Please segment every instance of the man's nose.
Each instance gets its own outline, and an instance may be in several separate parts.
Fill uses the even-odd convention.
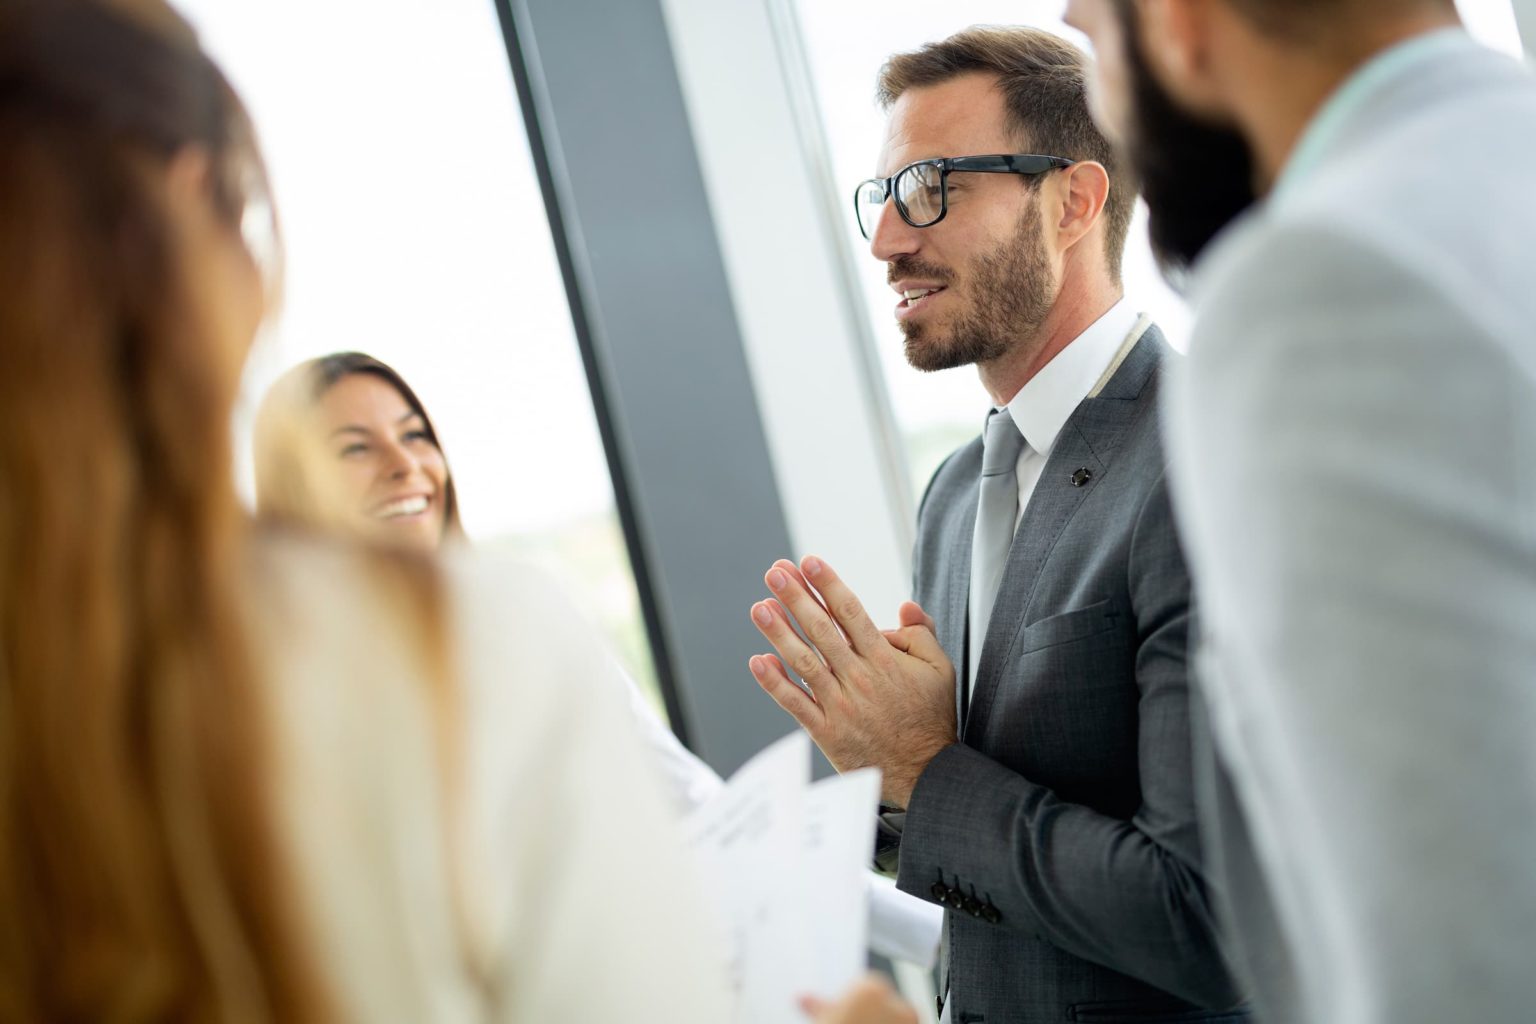
[[[920,249],[920,231],[906,223],[897,209],[894,200],[888,200],[881,208],[873,231],[870,238],[870,251],[876,259],[888,263],[899,257],[913,255]]]

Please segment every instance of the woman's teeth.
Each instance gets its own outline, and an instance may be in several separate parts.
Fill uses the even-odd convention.
[[[388,519],[419,514],[426,511],[429,505],[429,499],[422,496],[417,496],[398,500],[381,507],[376,514],[379,518]]]

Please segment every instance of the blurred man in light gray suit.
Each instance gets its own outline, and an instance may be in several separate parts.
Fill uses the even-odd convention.
[[[1073,0],[1068,17],[1093,37],[1103,70],[1100,111],[1170,196],[1185,195],[1210,173],[1200,147],[1170,148],[1158,122],[1172,111],[1232,129],[1246,143],[1261,204],[1200,251],[1212,231],[1179,229],[1180,206],[1150,200],[1172,263],[1193,262],[1197,329],[1168,413],[1175,502],[1202,600],[1200,679],[1209,702],[1211,738],[1226,770],[1209,776],[1207,838],[1216,838],[1213,871],[1261,1020],[1358,1023],[1532,1020],[1536,1015],[1536,185],[1536,82],[1523,66],[1474,44],[1459,28],[1451,0]]]
[[[858,188],[860,218],[875,257],[886,263],[910,363],[925,371],[974,364],[992,406],[983,436],[956,451],[935,475],[920,509],[913,596],[897,631],[882,636],[831,567],[813,558],[776,564],[766,579],[775,598],[752,609],[760,628],[815,697],[797,688],[771,655],[752,659],[753,672],[767,691],[803,724],[839,770],[874,764],[883,770],[887,805],[885,858],[903,890],[947,906],[947,1020],[996,1024],[1129,1020],[1240,1022],[1239,997],[1218,951],[1196,836],[1187,679],[1189,584],[1170,515],[1156,405],[1164,366],[1172,357],[1158,330],[1123,299],[1119,266],[1135,194],[1087,112],[1085,55],[1061,39],[1032,29],[971,31],[889,61],[879,89],[891,119],[876,178]],[[804,628],[816,651],[792,631],[786,609]]]

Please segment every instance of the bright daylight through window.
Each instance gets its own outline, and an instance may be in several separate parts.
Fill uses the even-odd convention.
[[[379,5],[358,0],[273,0],[260,4],[232,4],[224,0],[173,0],[194,23],[249,104],[269,162],[286,244],[287,276],[281,313],[254,352],[245,394],[246,413],[279,372],[307,358],[343,350],[360,350],[394,365],[417,392],[433,418],[454,474],[465,530],[476,547],[510,548],[551,568],[609,633],[627,668],[655,695],[655,674],[587,385],[495,11],[489,0]]]

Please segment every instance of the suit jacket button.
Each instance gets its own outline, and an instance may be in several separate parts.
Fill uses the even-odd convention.
[[[965,906],[965,899],[958,889],[951,888],[948,894],[947,905],[956,910],[963,910]]]
[[[999,910],[992,903],[988,903],[981,909],[981,917],[989,923],[994,924],[1000,923],[1002,916]]]
[[[1076,487],[1082,487],[1092,479],[1093,475],[1090,469],[1085,467],[1076,469],[1071,478],[1072,485]]]
[[[942,903],[945,902],[949,894],[949,888],[941,882],[935,882],[930,889],[930,893],[935,901]]]
[[[966,913],[973,917],[980,917],[982,913],[982,904],[971,896],[962,897],[963,907]]]

